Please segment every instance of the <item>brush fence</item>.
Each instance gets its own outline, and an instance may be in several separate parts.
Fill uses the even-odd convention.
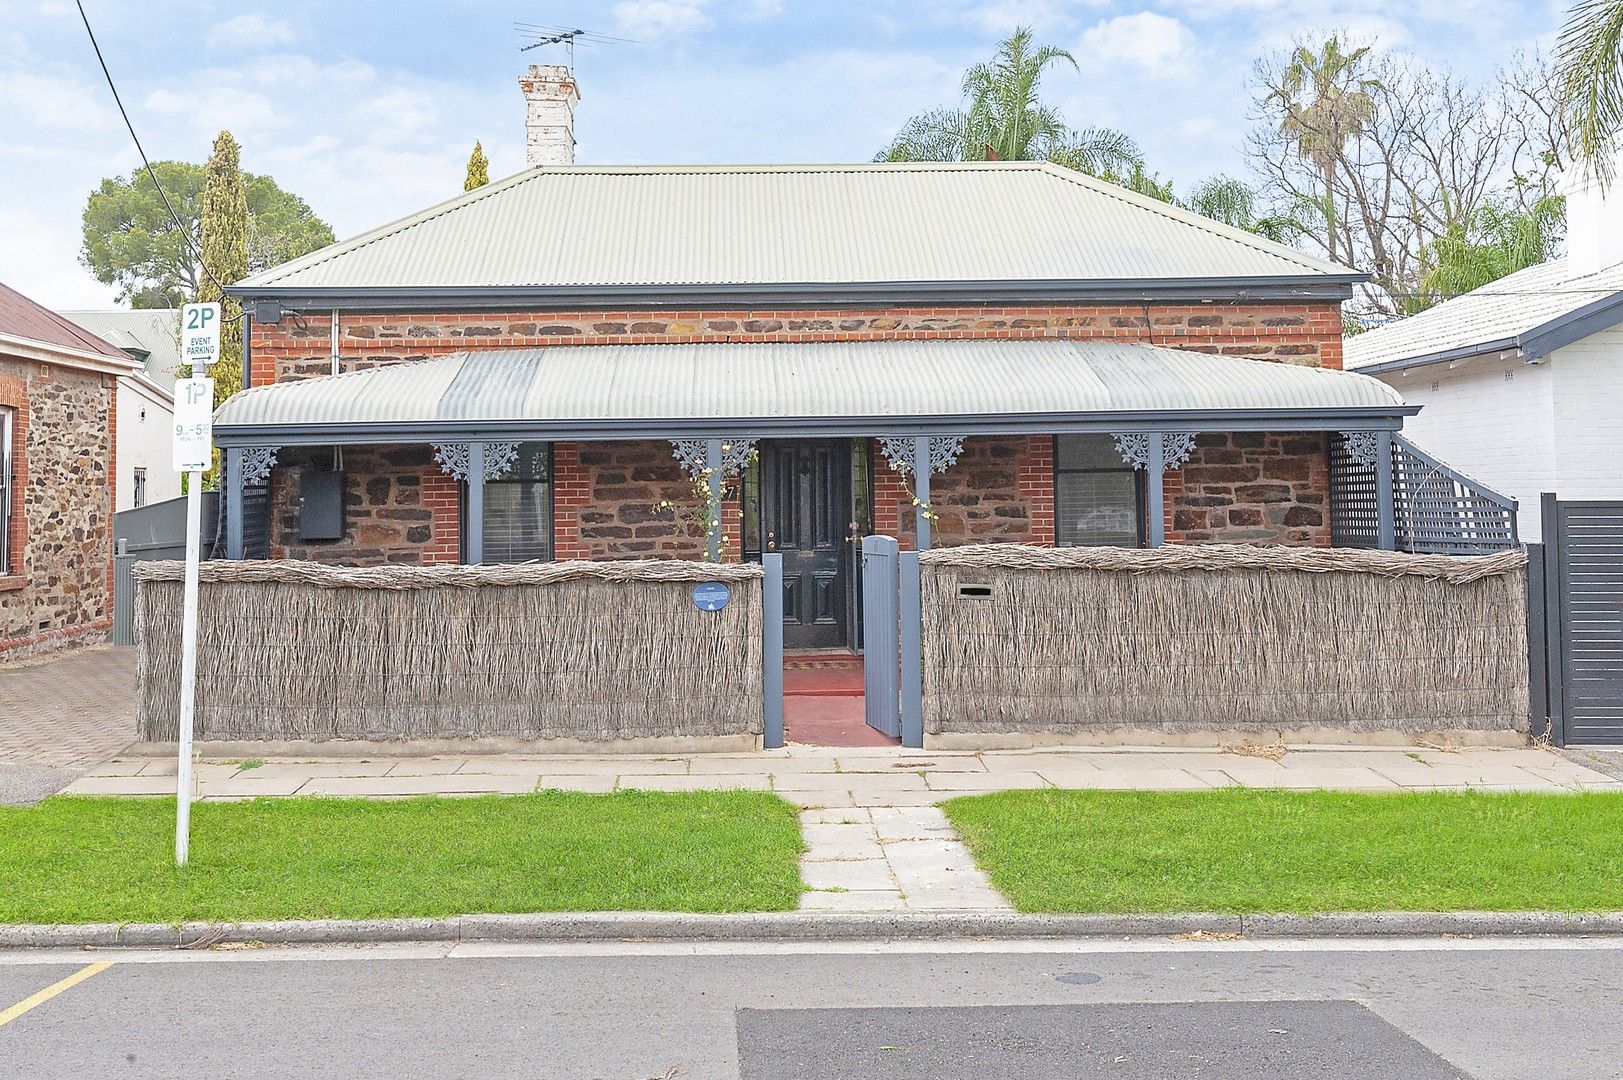
[[[659,737],[752,735],[762,732],[761,568],[755,566],[653,561],[495,566],[332,568],[304,562],[204,562],[201,570],[195,737],[206,740],[381,740],[475,738],[614,740]],[[183,563],[151,562],[137,566],[138,698],[140,738],[165,742],[177,738]],[[693,586],[706,581],[726,582],[733,595],[722,611],[706,612],[694,606]]]
[[[1527,730],[1526,553],[1517,550],[1476,558],[1361,551],[1178,545],[1155,550],[1034,548],[987,544],[921,554],[925,725],[928,733],[1099,733],[1128,729],[1180,732],[1324,728],[1356,731]]]

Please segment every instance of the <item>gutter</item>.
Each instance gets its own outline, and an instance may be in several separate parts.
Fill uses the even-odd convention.
[[[1369,279],[1367,274],[1351,272],[1340,275],[1198,278],[1074,280],[1044,279],[947,282],[927,281],[816,283],[510,286],[289,287],[241,283],[226,287],[225,292],[253,306],[258,322],[272,321],[284,309],[395,311],[532,309],[539,310],[648,310],[676,307],[780,308],[861,307],[931,302],[959,305],[1073,303],[1096,301],[1137,302],[1339,301],[1351,298],[1353,286]]]
[[[20,359],[60,365],[105,374],[124,376],[140,371],[143,366],[140,362],[123,354],[116,356],[62,346],[0,332],[0,353]]]
[[[1372,364],[1350,367],[1346,370],[1368,375],[1405,370],[1457,360],[1497,354],[1513,354],[1532,365],[1556,350],[1623,322],[1623,291],[1590,303],[1509,337]],[[1506,300],[1514,300],[1514,295],[1506,294]]]

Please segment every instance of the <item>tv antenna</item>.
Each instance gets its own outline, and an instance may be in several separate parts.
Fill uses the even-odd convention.
[[[610,36],[579,28],[515,22],[514,27],[521,36],[529,39],[528,43],[520,46],[518,51],[528,51],[548,45],[562,44],[567,48],[570,68],[574,66],[576,46],[640,44],[636,40]]]

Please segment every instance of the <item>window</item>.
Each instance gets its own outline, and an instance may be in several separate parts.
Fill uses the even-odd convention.
[[[0,407],[0,577],[18,571],[14,564],[14,554],[11,549],[15,477],[14,445],[15,410]]]
[[[1142,542],[1139,479],[1135,470],[1124,462],[1110,435],[1057,435],[1055,446],[1055,508],[1057,546],[1105,546],[1138,547]]]
[[[146,468],[134,468],[133,473],[132,495],[133,499],[132,507],[138,508],[146,505],[147,497],[147,485]]]
[[[488,564],[516,563],[551,559],[553,555],[552,496],[550,474],[550,443],[522,443],[512,468],[501,479],[487,481],[484,487],[484,510],[483,561]]]

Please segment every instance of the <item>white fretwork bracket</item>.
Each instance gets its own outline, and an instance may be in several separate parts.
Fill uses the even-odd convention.
[[[459,481],[467,481],[470,470],[470,443],[435,443],[434,447],[435,459],[443,471]],[[519,443],[484,443],[483,476],[486,481],[499,479],[509,471],[517,459]]]
[[[707,471],[707,439],[702,439],[671,440],[674,457],[685,471],[696,478]],[[721,467],[723,476],[739,474],[748,462],[757,442],[754,438],[734,438],[721,439]]]
[[[915,451],[916,441],[913,436],[879,437],[881,451],[893,470],[905,475],[916,474]],[[938,436],[929,438],[929,464],[931,474],[942,473],[956,461],[963,451],[964,437]]]
[[[1151,433],[1119,433],[1114,436],[1115,444],[1124,461],[1135,469],[1143,469],[1148,465]],[[1195,447],[1196,436],[1192,433],[1161,433],[1164,468],[1176,470],[1189,460]]]

